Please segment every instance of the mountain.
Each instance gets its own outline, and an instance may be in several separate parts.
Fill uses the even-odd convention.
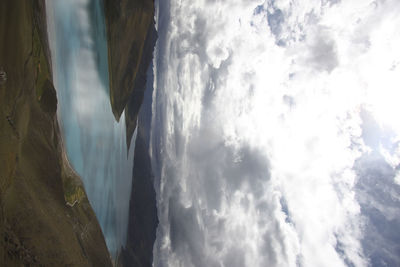
[[[151,164],[150,149],[150,135],[152,111],[152,69],[150,68],[148,72],[150,79],[144,94],[143,104],[138,117],[138,125],[135,146],[135,152],[133,173],[132,190],[130,200],[128,227],[128,232],[126,245],[121,254],[121,258],[122,266],[152,266],[153,258],[153,247],[156,237],[156,231],[159,222],[157,212],[156,193],[154,187],[154,176]]]
[[[146,71],[152,59],[152,55],[157,36],[154,24],[154,0],[105,0],[104,3],[105,10],[108,47],[109,76],[110,84],[110,100],[115,118],[119,120],[122,113],[125,109],[126,126],[127,132],[127,146],[129,147],[132,136],[136,127],[136,123],[140,107],[143,101],[146,79]]]
[[[158,224],[156,200],[156,194],[154,188],[154,179],[149,151],[149,135],[151,119],[151,111],[152,81],[147,81],[149,67],[153,57],[153,52],[157,37],[154,20],[154,0],[135,0],[131,1],[125,0],[105,0],[105,10],[108,45],[110,92],[110,99],[114,115],[118,121],[121,115],[125,109],[125,117],[127,142],[128,150],[138,122],[137,135],[135,145],[133,176],[130,200],[127,241],[118,258],[118,266],[137,266],[143,267],[152,266],[153,256],[153,247],[156,237],[156,231]]]
[[[53,84],[52,71],[48,41],[44,0],[2,0],[0,4],[0,70],[3,69],[7,78],[0,81],[0,251],[0,266],[112,266],[110,257],[99,224],[86,196],[83,186],[79,177],[69,165],[64,149],[62,137],[56,115],[57,105],[57,96]]]

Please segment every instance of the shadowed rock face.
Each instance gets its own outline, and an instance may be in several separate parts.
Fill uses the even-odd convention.
[[[121,115],[134,91],[136,91],[135,81],[140,69],[144,55],[144,52],[149,50],[146,47],[147,34],[152,34],[154,27],[154,0],[104,0],[107,34],[108,44],[108,48],[110,91],[110,97],[113,113],[118,121]],[[151,54],[153,49],[151,47],[150,52],[150,57],[146,57],[151,60]]]
[[[152,266],[153,256],[153,247],[156,237],[156,231],[158,223],[156,200],[156,193],[154,187],[154,176],[152,171],[151,160],[149,152],[150,140],[150,134],[152,114],[152,99],[153,89],[152,84],[153,82],[152,67],[150,66],[147,73],[148,83],[144,92],[143,104],[140,110],[138,121],[138,125],[135,146],[135,153],[133,173],[132,191],[130,201],[127,242],[120,255],[119,263],[123,266]]]
[[[7,81],[0,85],[0,240],[0,266],[36,265],[41,266],[111,266],[111,260],[100,228],[94,213],[88,201],[80,179],[71,168],[66,157],[56,116],[57,100],[55,89],[53,85],[47,34],[44,0],[1,0],[0,5],[0,65],[7,74]]]
[[[150,128],[151,114],[151,86],[146,86],[147,72],[153,56],[153,52],[157,37],[154,21],[154,0],[104,0],[105,8],[108,48],[110,88],[110,98],[114,116],[118,120],[125,109],[125,116],[127,144],[129,150],[131,139],[138,123],[137,135],[135,145],[135,152],[133,173],[132,190],[130,200],[127,243],[120,253],[118,260],[118,265],[125,266],[152,266],[153,252],[153,245],[156,238],[156,231],[158,223],[156,203],[156,194],[154,189],[148,138]],[[140,108],[145,98],[147,99],[144,108]]]
[[[153,22],[150,27],[146,38],[141,60],[137,74],[135,78],[134,89],[125,109],[126,134],[127,142],[128,149],[129,149],[131,140],[137,124],[138,116],[143,100],[146,87],[147,77],[146,73],[152,60],[153,56],[153,52],[157,37],[157,33]]]
[[[122,251],[121,256],[122,266],[134,266],[143,267],[152,266],[153,254],[153,247],[156,236],[156,230],[158,225],[158,221],[156,203],[156,194],[154,188],[153,181],[154,177],[152,173],[151,162],[144,134],[145,130],[139,122],[138,132],[135,145],[135,157],[133,173],[132,191],[131,195],[127,242],[126,246]]]

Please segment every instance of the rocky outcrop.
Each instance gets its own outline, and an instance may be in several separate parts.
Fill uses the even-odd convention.
[[[129,266],[148,267],[152,266],[153,254],[153,247],[156,236],[156,231],[158,224],[156,201],[156,196],[153,183],[153,175],[151,170],[150,159],[148,152],[145,148],[145,145],[141,137],[138,137],[135,147],[135,153],[141,153],[135,158],[134,177],[132,185],[132,191],[130,203],[130,208],[128,228],[127,244],[123,249],[121,255],[122,266]]]
[[[147,78],[147,71],[152,60],[154,47],[157,39],[157,33],[155,27],[153,23],[149,29],[146,39],[138,71],[135,78],[134,87],[132,94],[129,99],[125,109],[125,116],[127,145],[129,150],[131,140],[137,125],[138,117],[140,109],[141,108],[146,88]]]
[[[149,87],[145,93],[145,103],[140,112],[138,123],[137,135],[135,145],[135,153],[133,174],[132,191],[130,201],[127,242],[125,248],[123,248],[120,258],[123,266],[129,266],[148,267],[152,266],[153,254],[153,247],[156,237],[156,231],[158,223],[156,200],[156,193],[154,189],[154,177],[151,165],[151,159],[149,153],[149,146],[151,115],[151,100],[152,92]]]
[[[156,33],[154,25],[154,0],[104,0],[108,47],[109,70],[110,92],[110,99],[114,116],[118,121],[124,109],[126,113],[127,144],[129,148],[131,138],[135,130],[138,113],[143,99],[143,94],[145,87],[145,78],[147,69],[152,59],[153,50],[156,39]]]
[[[47,33],[44,0],[1,0],[0,5],[0,66],[7,74],[7,80],[0,85],[0,251],[0,266],[111,266],[111,260],[97,219],[88,201],[80,179],[72,169],[66,158],[56,115],[57,99],[53,84]]]
[[[153,254],[153,245],[156,238],[156,232],[158,221],[156,203],[156,194],[154,189],[148,138],[151,118],[151,91],[146,91],[146,82],[147,72],[153,57],[153,52],[157,37],[154,22],[154,0],[105,0],[105,9],[108,45],[110,90],[110,99],[114,115],[118,121],[124,109],[125,115],[127,145],[129,149],[131,139],[137,125],[138,117],[140,112],[139,124],[136,137],[132,189],[130,201],[127,243],[120,253],[118,259],[118,265],[125,266],[152,266]],[[142,104],[145,97],[147,98],[146,110],[141,109]]]

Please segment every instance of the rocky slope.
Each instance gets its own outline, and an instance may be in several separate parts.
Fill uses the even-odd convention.
[[[127,243],[121,254],[121,261],[123,266],[137,266],[139,267],[152,266],[153,254],[153,247],[156,237],[156,231],[158,223],[156,200],[156,193],[154,187],[154,176],[152,170],[149,150],[151,119],[152,112],[151,105],[152,89],[149,85],[144,94],[144,102],[139,114],[137,134],[135,145],[135,152],[132,188],[130,203]]]
[[[7,74],[7,80],[0,85],[0,254],[0,266],[112,266],[102,233],[94,213],[88,201],[80,179],[70,167],[66,158],[56,115],[57,99],[53,85],[47,36],[44,0],[1,0],[0,5],[0,66]]]
[[[130,146],[130,141],[136,127],[136,123],[139,110],[143,100],[143,94],[145,87],[146,72],[152,58],[152,54],[156,39],[156,33],[154,25],[154,0],[104,0],[106,23],[108,46],[109,72],[110,88],[110,97],[113,113],[118,121],[124,109],[126,111],[127,145]]]
[[[146,91],[146,83],[147,71],[152,60],[154,47],[157,37],[154,22],[154,0],[105,0],[105,10],[108,46],[110,90],[110,99],[114,115],[118,121],[124,109],[127,135],[127,145],[129,149],[131,139],[137,125],[140,110],[140,115],[135,146],[135,153],[131,196],[130,201],[127,243],[120,253],[118,260],[118,266],[152,266],[153,252],[153,245],[156,238],[156,231],[158,223],[156,203],[156,194],[154,189],[148,138],[151,116],[151,91]],[[150,103],[144,111],[141,107],[145,96]]]

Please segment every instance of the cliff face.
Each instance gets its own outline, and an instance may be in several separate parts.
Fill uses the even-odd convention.
[[[132,186],[130,201],[127,242],[119,256],[118,265],[127,266],[152,266],[153,252],[153,245],[156,238],[156,231],[158,223],[156,203],[156,195],[153,183],[153,177],[149,152],[148,136],[150,127],[151,115],[151,91],[146,91],[146,83],[147,71],[152,60],[153,52],[157,36],[154,23],[154,0],[104,0],[107,32],[110,86],[110,98],[114,115],[118,120],[125,109],[125,116],[127,143],[129,149],[131,139],[136,127],[140,110],[140,115],[135,146],[135,151]],[[144,98],[147,98],[145,110],[141,109]]]
[[[0,266],[40,265],[45,266],[111,266],[111,262],[99,224],[88,201],[80,179],[70,167],[66,158],[56,115],[57,105],[56,91],[53,85],[47,34],[44,0],[1,0],[0,5],[0,69],[3,68],[7,75],[7,80],[0,84],[0,254]]]
[[[145,74],[152,58],[152,54],[156,38],[156,32],[154,26],[154,0],[104,0],[108,45],[109,72],[110,88],[110,98],[113,112],[117,121],[126,107],[127,144],[129,148],[131,138],[135,130],[138,113],[143,99],[143,94],[145,86]]]
[[[138,72],[136,74],[134,84],[134,88],[132,93],[128,100],[125,110],[126,135],[128,148],[130,147],[130,143],[137,124],[139,112],[143,102],[146,87],[147,79],[147,71],[151,62],[153,58],[153,52],[154,48],[157,38],[157,33],[153,22],[149,27],[144,46],[140,63],[139,64]]]
[[[122,266],[137,266],[139,267],[152,266],[153,254],[153,247],[156,237],[156,231],[158,223],[156,200],[156,193],[154,189],[154,176],[152,172],[151,161],[149,153],[149,144],[151,121],[151,102],[152,92],[151,88],[147,88],[144,98],[144,104],[140,111],[138,123],[137,135],[135,145],[135,153],[133,173],[132,191],[130,201],[130,210],[129,215],[127,243],[121,254]]]

